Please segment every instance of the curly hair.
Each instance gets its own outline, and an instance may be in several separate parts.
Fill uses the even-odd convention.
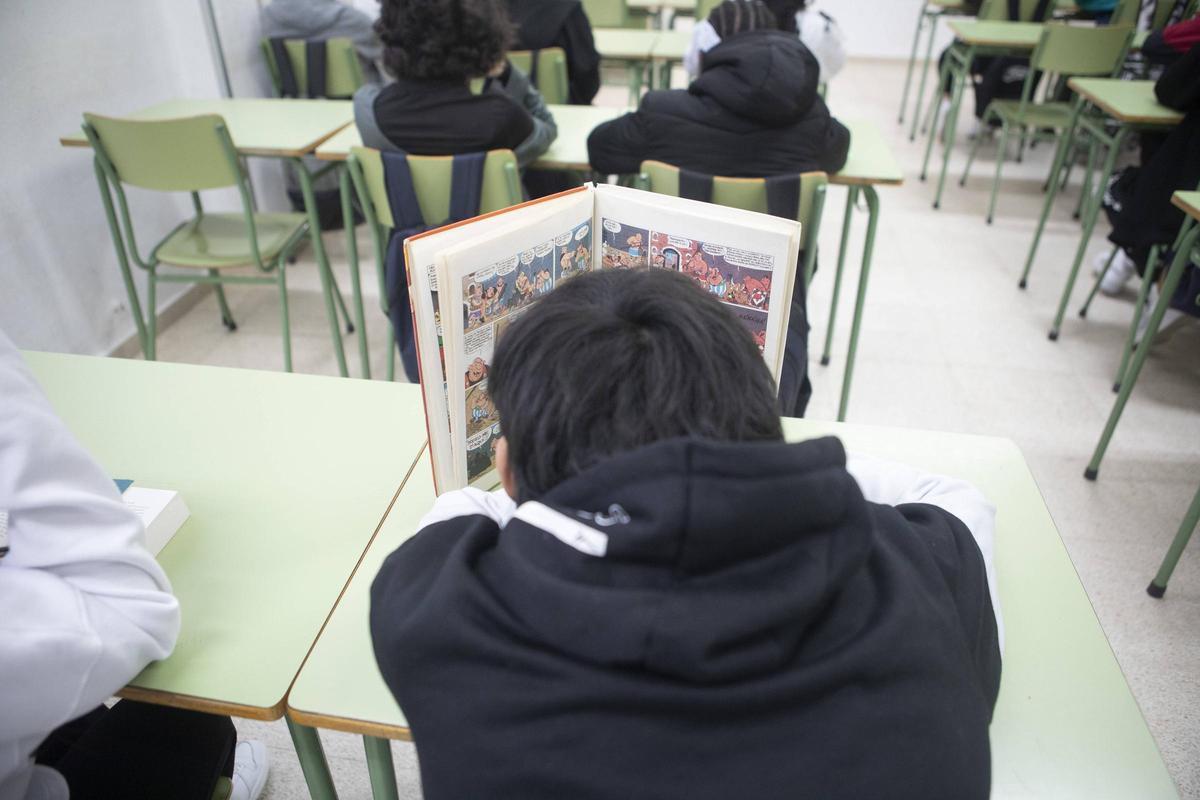
[[[501,0],[382,0],[379,18],[374,28],[384,46],[383,58],[385,67],[397,77],[439,80],[469,79],[484,76],[501,61],[515,40],[515,31]]]

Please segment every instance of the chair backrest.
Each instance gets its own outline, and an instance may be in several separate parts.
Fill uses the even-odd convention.
[[[537,87],[547,104],[567,104],[569,97],[569,88],[566,55],[562,48],[554,47],[539,50],[536,79]],[[531,71],[532,53],[528,51],[509,51],[508,58],[512,64],[533,77]]]
[[[630,16],[625,0],[582,0],[583,6],[592,28],[614,28],[625,27],[629,24]]]
[[[449,217],[452,156],[421,156],[409,155],[408,159],[415,191],[424,219],[432,225]],[[479,212],[484,214],[518,204],[523,200],[515,155],[510,149],[489,151],[485,160]],[[356,147],[351,149],[351,171],[359,170],[370,202],[370,209],[363,208],[369,220],[373,214],[376,223],[391,228],[395,224],[386,189],[382,157],[378,149]]]
[[[236,153],[222,117],[214,114],[163,120],[138,120],[114,118],[85,113],[85,128],[102,163],[109,165],[120,182],[151,190],[191,192],[240,184],[243,177]]]
[[[1123,61],[1134,34],[1133,25],[1112,25],[1092,27],[1083,27],[1057,23],[1045,25],[1038,45],[1031,59],[1033,69],[1055,73],[1061,76],[1109,76],[1115,74]]]
[[[1111,25],[1131,25],[1136,26],[1141,6],[1141,0],[1119,0],[1108,23]]]
[[[990,21],[1012,21],[1009,15],[1010,7],[1009,0],[983,0],[976,19]],[[1034,18],[1041,0],[1019,0],[1018,17],[1017,21],[1029,22],[1036,21]],[[1046,14],[1047,18],[1054,9],[1054,0],[1048,0]]]
[[[706,20],[713,9],[720,4],[723,0],[697,0],[695,14],[695,18],[697,22]]]
[[[768,213],[766,183],[763,178],[740,178],[716,176],[713,180],[712,203],[762,213]],[[799,218],[802,228],[802,246],[808,251],[819,230],[820,220],[828,177],[825,172],[809,172],[800,174],[801,184]],[[643,189],[671,196],[679,196],[680,168],[658,161],[642,161],[639,178]]]
[[[360,61],[351,40],[347,38],[334,38],[326,40],[326,98],[350,98],[365,81]],[[306,42],[302,39],[288,39],[284,43],[298,88],[303,94],[307,86],[307,67]],[[282,94],[282,81],[278,64],[268,39],[262,39],[261,46],[277,97]]]

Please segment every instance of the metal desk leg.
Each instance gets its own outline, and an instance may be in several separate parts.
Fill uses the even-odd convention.
[[[915,141],[919,121],[921,117],[921,110],[924,100],[926,83],[930,65],[932,60],[932,52],[939,14],[929,15],[929,35],[915,103],[913,111],[913,119],[909,137],[910,141]],[[939,92],[935,91],[932,99],[935,103]]]
[[[966,51],[962,69],[956,73],[956,79],[953,86],[951,104],[946,121],[943,161],[934,202],[933,209],[939,209],[945,183],[950,158],[955,143],[957,122],[960,110],[964,89],[974,57],[975,48],[969,47]],[[937,134],[935,129],[930,134],[931,140]]]
[[[1069,143],[1075,140],[1078,112],[1077,110],[1070,125],[1059,140],[1045,190],[1045,198],[1042,210],[1018,286],[1022,289],[1026,288],[1029,274],[1047,221],[1055,199],[1061,187],[1060,174],[1063,170],[1063,166],[1069,152],[1073,150]]]
[[[337,800],[337,795],[319,737],[316,729],[296,723],[288,717],[287,722],[293,742],[312,800]]]
[[[822,356],[820,362],[822,366],[827,366],[830,362],[831,349],[837,309],[848,241],[854,207],[856,202],[858,190],[858,186],[849,186],[848,190],[840,243],[832,291],[832,296],[827,324],[827,333]]]
[[[922,31],[925,24],[927,6],[923,2],[918,15],[916,28],[907,68],[906,75],[898,121],[899,124],[903,124],[910,90],[913,71],[917,56]],[[918,104],[918,116],[919,114],[919,102]]]
[[[309,220],[310,235],[318,265],[335,354],[341,377],[348,377],[348,372],[337,312],[333,297],[333,277],[321,236],[321,229],[313,189],[311,176],[300,158],[290,158],[301,185],[301,190]]]
[[[374,800],[399,800],[393,761],[390,746],[390,740],[382,738],[363,735],[363,739],[370,781]]]
[[[879,212],[878,196],[873,186],[868,185],[862,188],[868,207],[868,223],[863,253],[863,257],[848,351],[838,415],[838,422],[845,421],[860,327],[865,302]]]
[[[1141,346],[1136,349],[1132,363],[1121,381],[1121,388],[1105,427],[1084,475],[1087,480],[1096,480],[1100,464],[1128,399],[1131,394],[1154,338],[1158,331],[1167,308],[1191,259],[1191,251],[1197,244],[1200,226],[1191,220],[1190,231],[1178,241],[1180,245],[1164,281],[1159,298],[1152,312]]]
[[[1192,534],[1200,522],[1200,490],[1198,490],[1172,543],[1154,579],[1147,588],[1147,592],[1151,597],[1160,598],[1164,596],[1168,582]]]
[[[356,231],[353,214],[351,181],[348,167],[344,164],[338,166],[339,176],[339,186],[344,230],[346,234],[347,257],[350,270],[356,327],[357,327],[362,376],[367,379],[371,378],[369,352],[360,278]]]
[[[1097,187],[1097,196],[1085,205],[1085,218],[1081,238],[1056,314],[1053,324],[1048,336],[1051,341],[1057,340],[1063,319],[1081,264],[1086,253],[1095,224],[1102,205],[1103,195],[1112,172],[1123,141],[1128,130],[1125,126],[1121,126],[1109,144],[1109,149]]]

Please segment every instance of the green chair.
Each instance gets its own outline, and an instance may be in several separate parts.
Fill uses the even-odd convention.
[[[158,282],[213,284],[225,326],[231,331],[237,328],[223,292],[223,283],[273,284],[279,287],[285,370],[292,370],[289,317],[285,270],[288,258],[309,230],[307,216],[301,213],[254,213],[246,176],[222,117],[214,115],[155,121],[128,120],[85,114],[84,131],[95,153],[96,170],[108,221],[145,359],[156,359],[156,298]],[[152,248],[148,258],[140,255],[123,185],[163,192],[190,192],[196,216],[180,224]],[[207,213],[202,206],[199,191],[237,186],[243,209],[236,213]],[[147,273],[148,320],[144,319],[129,265],[130,258]],[[256,266],[258,275],[228,275],[226,269]],[[164,265],[182,268],[181,272],[159,272]],[[116,195],[119,218],[113,206],[112,193]]]
[[[385,275],[387,240],[384,229],[392,229],[395,224],[387,193],[381,151],[369,148],[353,147],[346,164],[359,203],[371,232],[375,255],[381,307],[384,314],[390,320]],[[416,194],[424,220],[445,220],[449,217],[452,156],[409,156],[408,161]],[[479,212],[485,214],[521,203],[523,199],[516,158],[511,150],[490,150],[485,161]],[[387,340],[387,381],[393,381],[395,372],[395,333],[389,321]]]
[[[825,172],[801,173],[801,195],[798,221],[802,223],[802,248],[805,254],[805,260],[802,266],[806,288],[810,284],[815,266],[817,235],[819,231],[828,179]],[[766,182],[760,178],[714,177],[712,199],[715,204],[767,214]],[[637,184],[639,188],[671,196],[679,196],[679,168],[659,161],[649,160],[641,163]]]
[[[697,23],[707,20],[708,17],[712,10],[722,2],[722,0],[697,0],[695,12],[695,19]]]
[[[1083,103],[1077,98],[1075,102],[1037,101],[1033,99],[1035,81],[1039,72],[1052,73],[1064,78],[1077,76],[1090,77],[1115,75],[1122,65],[1134,32],[1133,26],[1080,27],[1063,24],[1047,24],[1034,51],[1019,100],[993,100],[986,108],[983,119],[985,126],[995,120],[1001,124],[1001,133],[992,188],[986,219],[989,225],[993,222],[995,205],[1010,134],[1015,126],[1024,138],[1031,129],[1036,137],[1043,131],[1054,131],[1054,138],[1073,130],[1076,117]],[[984,136],[978,136],[972,146],[960,184],[964,186]]]
[[[643,12],[631,10],[624,0],[582,0],[583,7],[592,28],[621,28],[644,29],[648,27],[649,15]]]
[[[361,62],[351,40],[347,38],[334,38],[326,41],[326,98],[349,98],[365,83]],[[307,83],[306,42],[301,39],[287,39],[284,44],[297,84],[303,94]],[[260,44],[270,75],[276,98],[282,95],[282,83],[279,66],[269,40],[264,38]]]
[[[566,56],[563,49],[556,47],[541,49],[539,54],[536,81],[538,89],[547,104],[558,105],[567,104],[569,99],[569,87]],[[511,63],[527,74],[531,73],[532,55],[530,51],[509,51],[508,58]]]
[[[1168,582],[1176,566],[1194,531],[1200,523],[1200,489],[1194,497],[1181,525],[1155,577],[1147,588],[1147,593],[1152,597],[1160,599],[1164,596]]]

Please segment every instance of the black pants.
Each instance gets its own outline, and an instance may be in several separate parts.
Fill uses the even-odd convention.
[[[808,360],[808,336],[810,328],[807,318],[806,299],[806,288],[804,284],[803,266],[805,254],[802,248],[799,255],[789,318],[785,339],[785,349],[778,390],[781,414],[790,417],[803,417],[812,394],[812,386],[807,372]]]
[[[72,800],[211,800],[220,777],[232,777],[237,734],[230,718],[125,700],[108,709],[103,706],[53,731],[34,754],[36,762],[56,769],[66,778]]]

